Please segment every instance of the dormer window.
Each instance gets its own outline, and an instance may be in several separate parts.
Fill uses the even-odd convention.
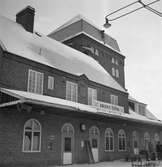
[[[144,115],[145,117],[145,106],[141,104],[138,104],[138,111],[140,115]]]

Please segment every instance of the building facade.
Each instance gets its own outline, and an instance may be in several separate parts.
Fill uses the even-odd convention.
[[[1,124],[0,129],[0,165],[12,166],[35,166],[60,165],[79,163],[88,163],[112,160],[121,158],[125,158],[134,153],[134,148],[141,150],[146,150],[150,141],[155,148],[157,142],[162,142],[162,123],[154,117],[146,114],[146,105],[136,101],[128,96],[128,92],[125,88],[124,69],[124,57],[120,52],[117,42],[112,38],[89,23],[83,17],[77,17],[47,36],[42,35],[33,31],[34,19],[34,8],[28,6],[17,14],[16,22],[2,16],[0,16],[0,120]]]

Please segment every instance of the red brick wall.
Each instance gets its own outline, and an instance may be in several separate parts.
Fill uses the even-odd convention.
[[[115,77],[112,76],[118,83],[124,87],[125,87],[125,81],[124,66],[125,62],[124,64],[125,57],[119,54],[104,46],[104,44],[101,44],[83,34],[80,35],[65,41],[63,42],[66,44],[84,53],[85,50],[81,47],[84,46],[88,46],[88,45],[96,49],[98,49],[99,53],[99,56],[92,55],[88,55],[90,56],[99,62],[105,69],[110,75],[112,75],[112,67],[119,70],[119,78]],[[112,57],[116,60],[118,60],[118,65],[112,63]],[[72,45],[70,44],[73,43]]]
[[[78,77],[46,66],[23,58],[6,53],[4,57],[3,58],[3,62],[1,70],[2,74],[1,76],[2,82],[2,86],[12,89],[24,90],[25,91],[27,90],[28,76],[28,70],[31,69],[44,73],[44,89],[43,94],[51,96],[65,99],[66,97],[66,82],[67,80],[78,83],[79,90],[78,97],[78,102],[81,103],[87,104],[88,102],[87,98],[88,86],[90,86],[97,89],[98,99],[99,100],[101,101],[110,103],[110,94],[118,95],[119,99],[119,105],[124,107],[125,108],[125,112],[128,112],[128,94],[119,91],[108,87],[106,87],[90,81],[88,79],[84,79],[84,77]],[[54,90],[51,90],[47,89],[47,86],[48,76],[54,76],[55,80]],[[85,93],[82,93],[84,89]]]
[[[30,165],[38,166],[50,164],[61,164],[61,129],[64,123],[71,123],[73,126],[75,131],[74,154],[74,163],[88,163],[88,157],[85,148],[81,148],[80,144],[82,140],[87,140],[89,137],[88,133],[91,126],[97,126],[100,131],[100,140],[99,147],[100,145],[99,154],[99,160],[104,161],[116,159],[120,158],[124,158],[129,154],[126,152],[118,152],[118,141],[117,137],[118,131],[121,128],[125,130],[127,136],[127,140],[130,140],[130,143],[132,143],[132,138],[131,138],[133,130],[137,130],[139,133],[142,141],[144,132],[148,131],[151,135],[152,140],[155,132],[158,132],[160,135],[161,128],[157,126],[152,126],[147,125],[128,122],[109,118],[101,120],[99,116],[96,120],[92,118],[86,118],[86,115],[82,115],[82,119],[75,111],[75,116],[71,113],[66,116],[65,112],[62,114],[56,115],[56,113],[60,113],[64,110],[52,109],[45,109],[45,114],[43,115],[40,114],[40,110],[33,109],[31,113],[27,113],[23,111],[19,112],[13,109],[6,109],[1,110],[0,115],[1,126],[0,129],[0,165],[5,164],[20,165],[25,166]],[[41,124],[42,128],[41,153],[22,153],[23,132],[23,128],[26,121],[32,118],[37,119]],[[114,131],[115,147],[114,152],[104,152],[104,134],[106,128],[110,128]],[[52,151],[48,150],[48,143],[51,135],[54,135],[53,146],[54,149]],[[80,132],[80,123],[84,123],[87,128],[85,132]]]

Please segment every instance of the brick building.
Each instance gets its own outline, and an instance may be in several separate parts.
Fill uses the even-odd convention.
[[[33,28],[34,24],[34,16],[35,10],[29,6],[16,14],[16,22],[12,21],[5,17],[0,16],[0,120],[1,124],[0,129],[0,165],[12,166],[44,166],[52,164],[64,165],[68,164],[107,161],[126,157],[134,153],[134,149],[144,150],[148,148],[149,141],[155,146],[158,141],[162,142],[162,123],[146,109],[146,104],[141,103],[129,96],[125,88],[124,69],[124,57],[121,53],[116,41],[92,24],[85,18],[79,15],[51,33],[47,36],[34,32]]]

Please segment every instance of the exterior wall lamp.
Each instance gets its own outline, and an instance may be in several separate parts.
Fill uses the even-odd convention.
[[[143,8],[145,8],[150,11],[156,14],[161,17],[162,17],[162,13],[161,13],[150,7],[149,6],[161,0],[156,0],[152,2],[146,4],[141,1],[143,0],[139,0],[137,1],[136,1],[125,6],[121,8],[120,8],[117,10],[105,16],[105,24],[103,25],[106,29],[107,28],[111,27],[111,24],[108,22],[114,21],[120,18],[135,12]],[[135,4],[138,3],[143,6],[140,7],[135,9],[130,11],[131,12],[127,12],[114,18],[110,19],[108,17],[120,11],[122,11],[122,10],[127,8]]]

